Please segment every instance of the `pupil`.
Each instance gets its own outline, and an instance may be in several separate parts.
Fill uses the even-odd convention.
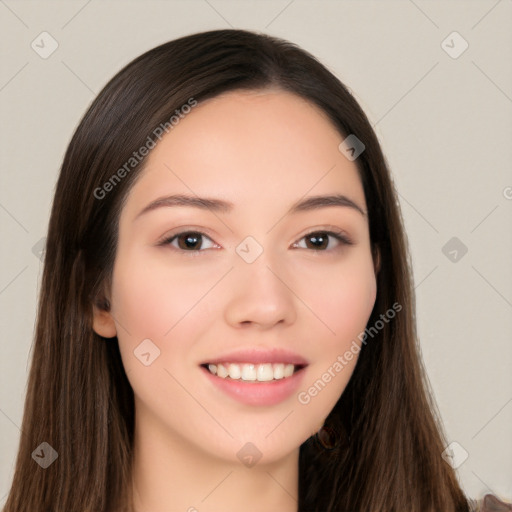
[[[322,234],[318,235],[320,236],[315,235],[311,235],[309,238],[312,242],[316,247],[317,248],[322,246],[326,240],[327,237]]]
[[[192,249],[196,249],[196,245],[200,244],[199,240],[201,235],[197,234],[187,234],[187,235],[183,237],[184,243],[185,243],[185,247],[183,248]]]

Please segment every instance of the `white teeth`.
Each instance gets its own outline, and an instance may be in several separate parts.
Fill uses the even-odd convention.
[[[257,368],[257,380],[260,381],[268,381],[273,380],[274,376],[273,371],[272,364],[260,364]]]
[[[241,376],[241,371],[239,366],[234,364],[229,364],[228,369],[228,373],[230,378],[235,379],[239,379]]]
[[[273,364],[274,375],[274,379],[280,379],[284,378],[284,364],[275,364],[274,366]]]
[[[253,381],[257,380],[257,371],[254,365],[252,364],[245,364],[241,366],[241,376],[242,380],[247,381]],[[240,366],[238,365],[232,365],[235,366]]]
[[[291,365],[286,365],[284,368],[284,377],[290,377],[294,372],[294,365],[293,365],[289,364]]]
[[[224,378],[228,377],[235,380],[252,381],[264,382],[274,380],[278,380],[292,376],[295,370],[295,365],[279,363],[273,364],[268,363],[262,364],[247,364],[225,363],[223,364],[209,364],[208,368],[211,373],[219,377]]]
[[[217,367],[217,375],[222,378],[224,378],[228,376],[228,374],[227,370],[223,365],[219,364]]]

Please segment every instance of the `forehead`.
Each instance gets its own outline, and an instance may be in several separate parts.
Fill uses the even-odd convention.
[[[167,193],[179,192],[223,198],[233,203],[248,203],[270,207],[277,202],[291,204],[303,196],[335,192],[345,194],[365,208],[364,194],[356,165],[341,153],[338,147],[343,138],[323,111],[306,100],[291,93],[280,91],[233,91],[202,102],[181,118],[148,155],[145,168],[131,191],[128,203],[151,200]]]

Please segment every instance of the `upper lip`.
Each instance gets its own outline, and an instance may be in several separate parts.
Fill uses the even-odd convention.
[[[229,362],[232,363],[254,363],[258,364],[269,363],[276,363],[293,364],[297,366],[305,366],[309,364],[307,360],[301,356],[289,350],[278,348],[267,349],[259,348],[242,348],[207,360],[200,364],[213,364]]]

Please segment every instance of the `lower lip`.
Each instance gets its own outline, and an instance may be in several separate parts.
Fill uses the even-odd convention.
[[[297,391],[303,379],[305,371],[305,367],[295,372],[291,377],[265,382],[246,381],[219,377],[213,374],[207,368],[199,367],[212,383],[228,395],[240,402],[249,405],[258,405],[265,406],[278,404],[288,398]]]

